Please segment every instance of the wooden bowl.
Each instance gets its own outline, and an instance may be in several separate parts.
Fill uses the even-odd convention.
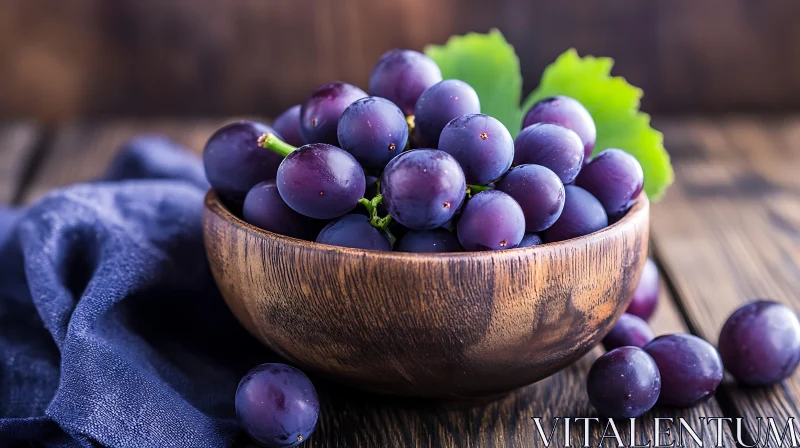
[[[230,309],[249,332],[270,348],[298,366],[369,391],[409,396],[462,398],[499,394],[540,380],[573,363],[592,348],[609,330],[627,307],[646,261],[649,229],[649,201],[643,194],[624,219],[598,232],[580,238],[534,247],[502,251],[441,254],[417,254],[369,251],[332,246],[295,239],[255,228],[231,214],[211,191],[206,197],[204,215],[205,244],[213,275]]]

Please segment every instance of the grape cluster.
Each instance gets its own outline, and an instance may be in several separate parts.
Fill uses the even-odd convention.
[[[655,404],[672,407],[688,407],[703,401],[713,395],[721,383],[726,368],[739,383],[751,386],[763,386],[779,382],[791,375],[800,363],[800,322],[794,312],[784,305],[769,301],[758,301],[745,305],[732,314],[722,328],[717,349],[705,340],[691,334],[671,334],[655,337],[646,320],[650,318],[657,305],[659,290],[659,272],[654,262],[648,258],[641,278],[629,307],[602,342],[608,352],[595,361],[587,376],[587,391],[591,404],[604,415],[615,418],[632,418],[648,412]]]
[[[597,136],[594,122],[588,111],[575,99],[560,96],[541,100],[524,116],[522,132],[515,138],[499,120],[481,113],[480,100],[475,90],[462,80],[444,79],[438,65],[426,55],[410,50],[392,50],[381,57],[370,76],[369,93],[345,82],[332,82],[315,89],[303,103],[292,107],[276,118],[273,127],[247,120],[229,124],[212,135],[205,147],[204,164],[209,182],[225,204],[248,223],[272,232],[331,245],[380,251],[441,252],[504,250],[576,238],[599,230],[622,217],[632,207],[643,187],[643,171],[635,158],[620,149],[606,149],[590,160]]]

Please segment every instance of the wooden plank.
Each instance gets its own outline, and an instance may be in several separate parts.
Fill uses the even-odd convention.
[[[0,78],[8,88],[0,89],[0,116],[35,116],[52,122],[85,115],[133,114],[148,116],[248,113],[274,115],[305,98],[314,87],[338,79],[367,87],[370,71],[380,55],[392,48],[422,49],[428,43],[443,43],[450,35],[499,27],[518,51],[527,92],[537,85],[543,69],[559,54],[572,46],[582,53],[613,57],[618,62],[614,71],[645,90],[644,104],[647,111],[678,113],[752,109],[767,110],[796,110],[800,101],[800,27],[796,26],[800,3],[782,0],[761,0],[756,7],[746,0],[661,0],[642,2],[627,0],[551,2],[532,2],[528,0],[494,0],[489,8],[483,0],[439,1],[415,0],[392,1],[354,0],[233,1],[199,0],[155,1],[125,0],[74,0],[52,7],[52,0],[7,0],[0,3]]]
[[[0,123],[0,204],[11,203],[15,198],[20,187],[28,165],[32,160],[41,131],[37,125],[30,123]]]
[[[800,310],[800,175],[800,139],[800,122],[796,119],[765,120],[738,117],[722,120],[681,120],[669,123],[665,129],[668,147],[673,149],[676,183],[662,202],[654,206],[651,213],[653,236],[657,250],[693,328],[712,343],[716,343],[720,329],[730,313],[743,304],[759,298],[766,298],[785,303],[796,310]],[[739,387],[730,379],[726,380],[724,390],[737,414],[745,418],[752,432],[755,428],[756,417],[774,417],[784,423],[788,417],[797,417],[800,400],[800,371],[775,387],[752,389]]]

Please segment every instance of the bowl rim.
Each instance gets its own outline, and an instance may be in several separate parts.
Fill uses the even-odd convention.
[[[308,249],[332,251],[346,254],[387,258],[410,259],[420,260],[425,259],[438,260],[447,259],[484,257],[489,256],[493,257],[501,254],[518,255],[526,252],[530,253],[547,250],[554,250],[598,241],[610,235],[616,235],[622,227],[633,225],[637,222],[642,221],[649,212],[649,199],[643,190],[632,207],[620,220],[600,230],[580,237],[528,247],[510,249],[498,251],[473,251],[429,253],[416,253],[372,250],[356,248],[349,248],[304,240],[272,232],[258,227],[248,223],[231,212],[222,202],[212,187],[208,191],[204,199],[204,209],[216,215],[222,220],[228,222],[253,235],[278,241],[291,246]]]

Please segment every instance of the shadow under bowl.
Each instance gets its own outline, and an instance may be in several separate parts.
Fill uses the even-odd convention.
[[[368,251],[308,242],[259,229],[232,215],[211,190],[205,199],[204,218],[205,245],[213,275],[230,309],[243,326],[264,344],[297,366],[368,391],[398,395],[458,399],[500,394],[542,379],[575,362],[603,338],[627,307],[643,269],[648,250],[649,202],[644,193],[622,220],[595,233],[575,239],[533,247],[501,251],[427,254]]]

